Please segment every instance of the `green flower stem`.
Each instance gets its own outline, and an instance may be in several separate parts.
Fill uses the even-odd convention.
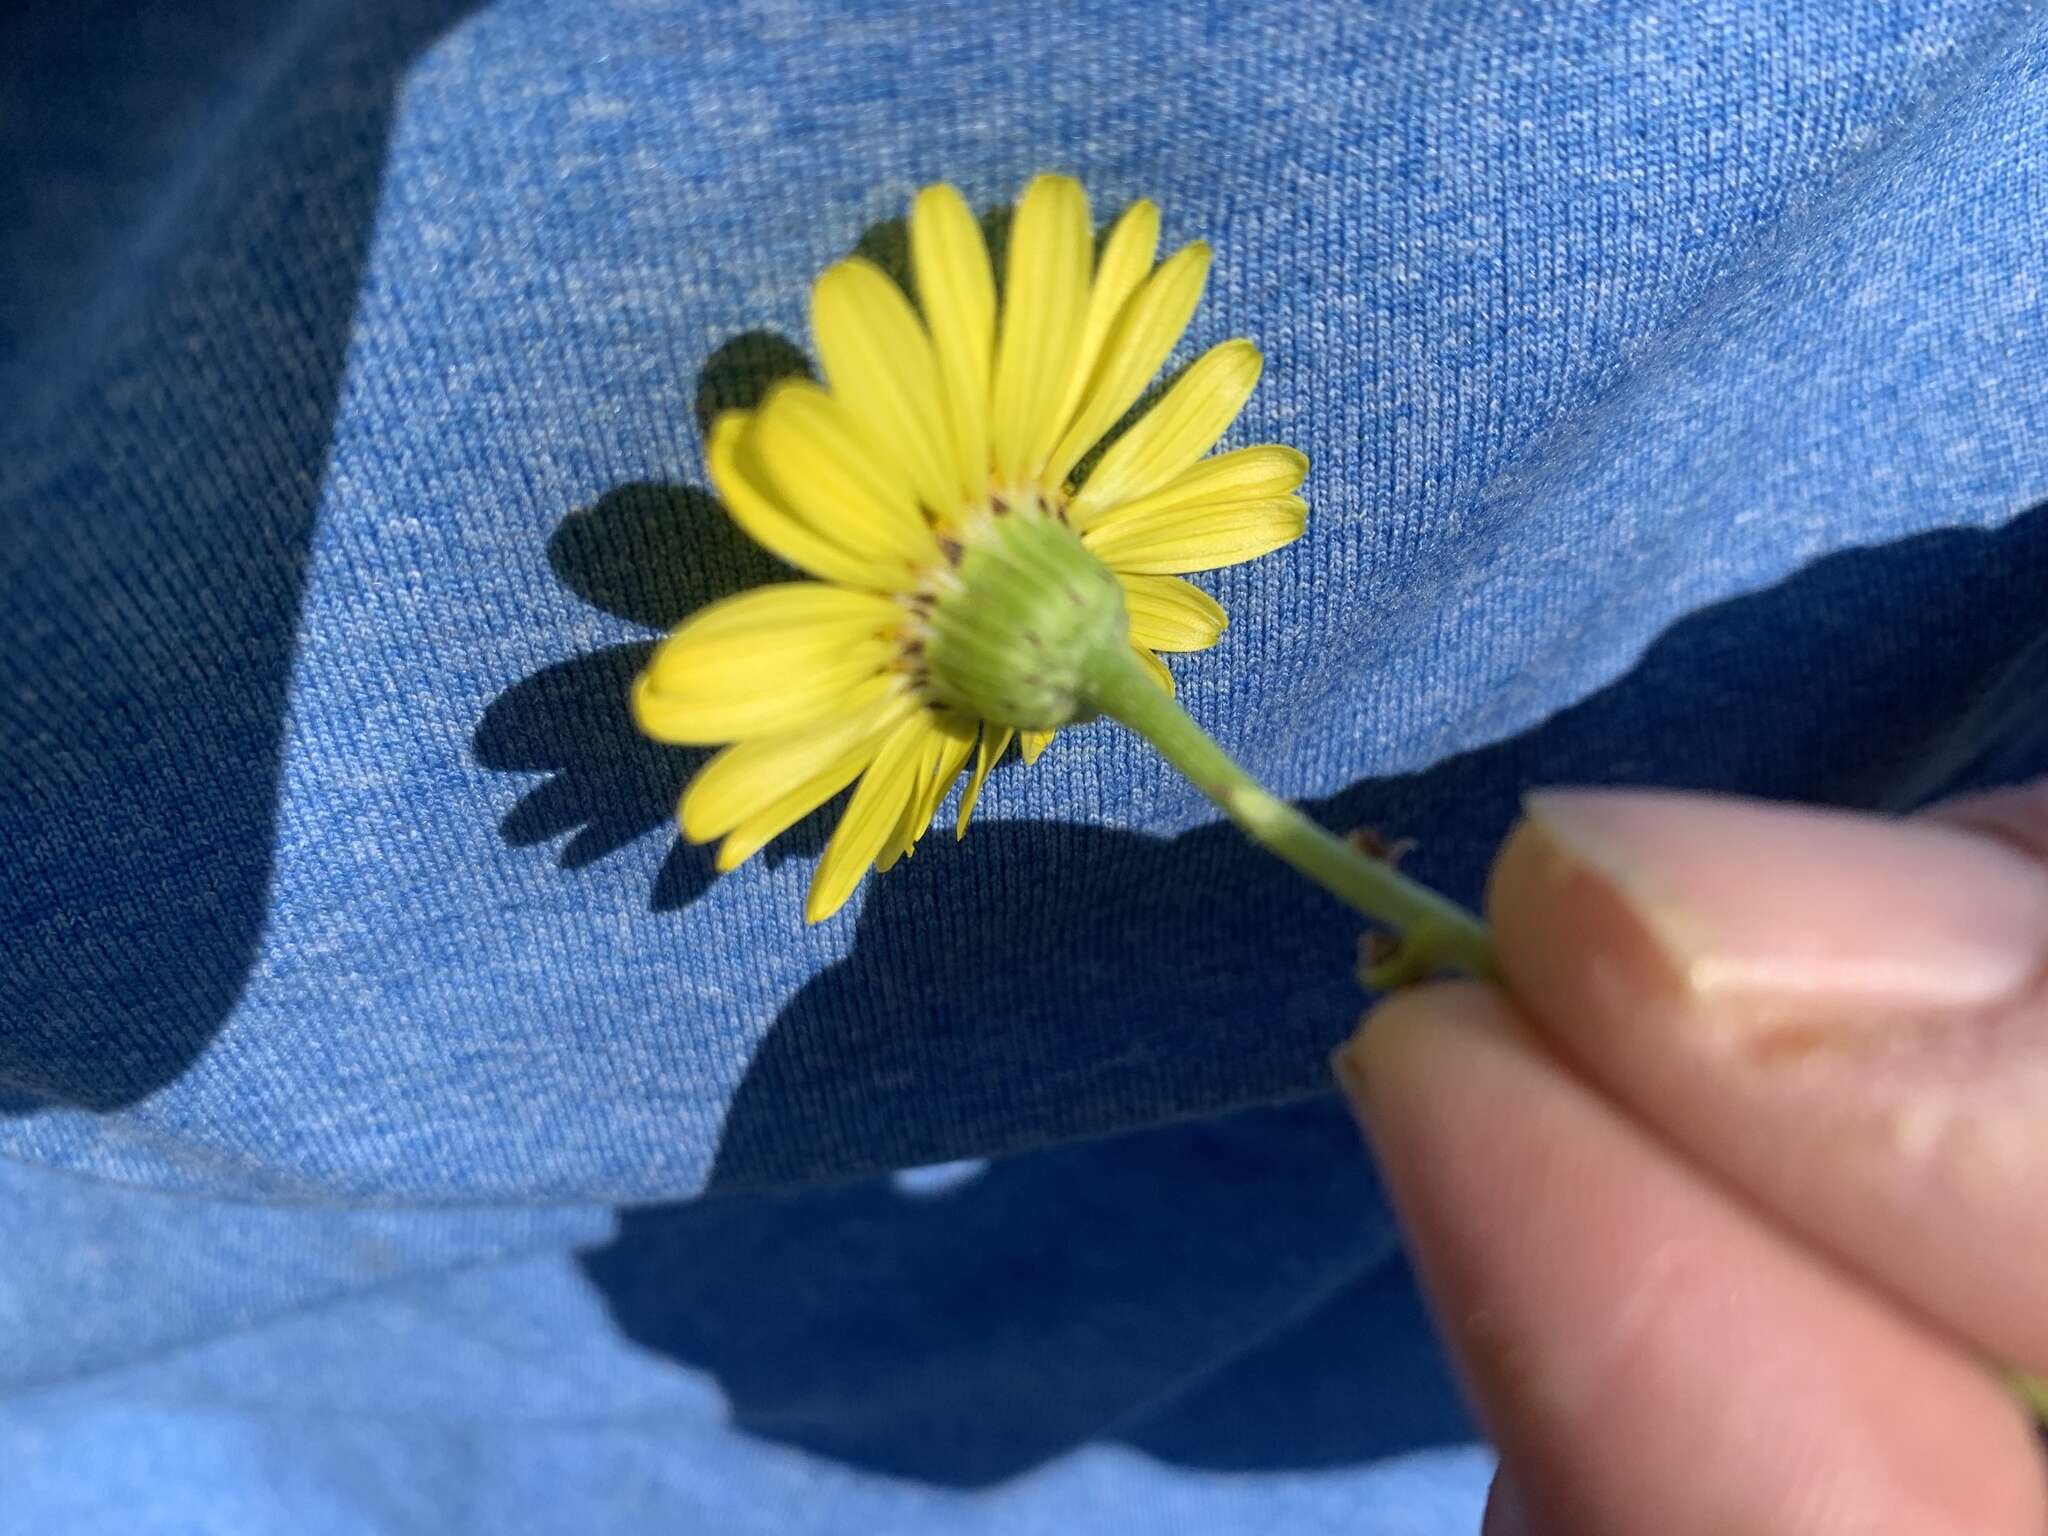
[[[2048,1379],[2015,1370],[2004,1372],[2006,1383],[2022,1404],[2040,1424],[2048,1427]]]
[[[1187,712],[1148,677],[1126,647],[1088,669],[1088,689],[1101,711],[1142,736],[1232,818],[1249,837],[1356,910],[1404,934],[1404,952],[1383,977],[1391,983],[1442,970],[1460,970],[1480,979],[1498,975],[1488,931],[1475,915],[1402,875],[1386,862],[1368,857],[1267,792],[1206,734]],[[2048,1380],[2011,1369],[2000,1373],[2018,1401],[2043,1425],[2048,1427]]]
[[[1213,740],[1148,674],[1126,645],[1099,653],[1087,673],[1088,692],[1100,710],[1142,736],[1225,812],[1253,840],[1359,912],[1399,932],[1403,941],[1393,963],[1371,979],[1393,983],[1443,971],[1461,971],[1478,978],[1492,978],[1497,970],[1489,934],[1477,916],[1400,873],[1387,861],[1368,856],[1265,790]]]

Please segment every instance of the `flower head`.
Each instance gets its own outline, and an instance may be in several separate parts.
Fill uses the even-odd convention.
[[[720,840],[718,868],[730,869],[808,813],[859,780],[813,878],[805,915],[816,922],[840,909],[869,867],[885,869],[909,852],[973,757],[955,828],[963,836],[989,771],[1017,736],[1030,763],[1060,724],[1094,713],[1078,668],[1092,646],[1126,646],[1165,691],[1174,685],[1156,653],[1207,648],[1225,628],[1224,610],[1183,575],[1245,561],[1291,542],[1304,530],[1303,455],[1268,444],[1205,458],[1249,398],[1262,362],[1251,342],[1231,340],[1206,351],[1081,475],[1081,467],[1141,397],[1183,334],[1205,284],[1211,252],[1198,242],[1155,264],[1159,210],[1141,200],[1115,223],[1096,258],[1087,198],[1075,180],[1041,175],[1023,193],[1010,229],[1001,302],[982,230],[956,190],[933,185],[916,196],[909,221],[911,263],[921,312],[883,271],[860,257],[834,264],[815,284],[811,322],[826,382],[783,381],[756,408],[719,417],[707,443],[708,472],[734,518],[754,540],[814,578],[772,585],[713,603],[668,635],[633,689],[640,728],[663,742],[723,745],[683,793],[678,820],[692,841]]]

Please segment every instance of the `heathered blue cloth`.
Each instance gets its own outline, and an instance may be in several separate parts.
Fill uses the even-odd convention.
[[[1469,901],[1524,788],[1552,781],[1673,783],[1893,808],[2048,770],[2048,176],[2048,22],[2023,3],[1750,4],[883,4],[870,0],[187,0],[150,5],[19,0],[0,34],[0,1533],[703,1533],[1455,1533],[1473,1528],[1491,1462],[1450,1388],[1382,1199],[1323,1064],[1359,1012],[1351,919],[1239,841],[1184,784],[1108,725],[1070,730],[1034,769],[999,769],[964,845],[940,831],[828,925],[799,922],[826,816],[727,878],[674,838],[671,805],[701,756],[638,739],[623,694],[660,628],[774,568],[733,534],[704,485],[703,424],[806,362],[809,280],[855,247],[899,261],[908,195],[939,178],[994,211],[1040,168],[1079,174],[1103,216],[1144,195],[1163,204],[1168,242],[1212,240],[1217,272],[1183,353],[1241,333],[1265,349],[1266,379],[1228,441],[1290,441],[1311,455],[1309,534],[1282,554],[1202,580],[1233,615],[1222,645],[1176,665],[1188,707],[1259,774],[1329,824],[1418,837],[1418,873]]]

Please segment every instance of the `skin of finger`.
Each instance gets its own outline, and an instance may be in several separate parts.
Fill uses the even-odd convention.
[[[1938,805],[1926,813],[1929,820],[1964,828],[2002,841],[2048,866],[2048,779],[2029,784],[1980,792]]]
[[[1794,1246],[1685,1165],[1556,1061],[1496,992],[1474,985],[1404,994],[1376,1013],[1337,1063],[1387,1177],[1423,1281],[1462,1377],[1521,1494],[1527,1530],[1608,1536],[1654,1529],[1669,1536],[1892,1536],[2041,1536],[2044,1484],[2030,1432],[1994,1381],[1944,1340]]]
[[[1613,884],[1560,848],[1528,820],[1513,832],[1496,865],[1488,902],[1504,974],[1537,1029],[1562,1056],[1692,1160],[1713,1169],[1779,1221],[1995,1358],[2036,1371],[2048,1370],[2048,1315],[2039,1256],[2048,1250],[2048,1001],[2038,980],[2023,994],[1986,1007],[1877,1016],[1865,1003],[1831,1028],[1816,1015],[1796,1029],[1714,1018],[1674,972],[1655,939]],[[1781,866],[1750,869],[1755,882],[1816,880],[1789,843]],[[1910,935],[1873,935],[1874,942],[1911,943]]]
[[[1529,1525],[1521,1496],[1510,1471],[1502,1468],[1495,1476],[1482,1517],[1479,1536],[1536,1536]]]

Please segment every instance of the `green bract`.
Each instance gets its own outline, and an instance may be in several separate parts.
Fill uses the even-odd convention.
[[[926,654],[928,687],[934,699],[985,720],[1023,730],[1050,730],[1101,712],[1088,680],[1106,656],[1129,648],[1129,624],[1121,584],[1042,497],[1014,507],[1000,502],[967,531],[958,565],[946,574],[932,604]]]

